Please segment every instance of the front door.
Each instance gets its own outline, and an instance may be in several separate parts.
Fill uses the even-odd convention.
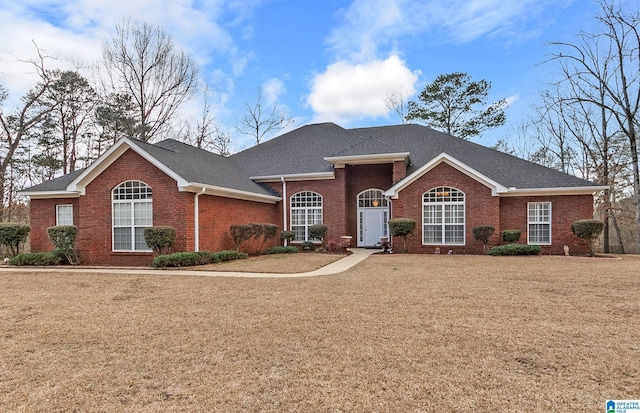
[[[378,189],[369,189],[362,192],[358,195],[358,234],[357,247],[372,247],[380,243],[380,238],[388,236],[387,225],[389,214],[388,200],[384,196],[383,190]]]
[[[384,228],[385,224],[384,219],[383,208],[364,208],[363,225],[363,238],[364,244],[361,246],[374,246],[380,242],[380,237],[384,236]]]

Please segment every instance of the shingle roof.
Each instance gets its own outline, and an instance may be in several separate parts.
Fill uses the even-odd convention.
[[[410,164],[407,171],[408,176],[441,154],[445,153],[492,180],[506,187],[527,189],[584,187],[597,186],[597,184],[461,139],[415,124],[346,129],[332,123],[319,123],[302,127],[228,157],[217,155],[171,139],[154,144],[132,141],[140,148],[188,182],[215,186],[264,195],[276,195],[266,187],[252,181],[248,177],[274,176],[333,172],[333,165],[323,158],[409,152]],[[82,171],[75,172],[30,188],[23,192],[54,191],[63,191]]]

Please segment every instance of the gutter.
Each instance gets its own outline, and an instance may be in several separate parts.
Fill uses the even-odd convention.
[[[282,185],[282,194],[283,216],[283,231],[287,230],[287,196],[287,192],[286,181],[284,176],[281,176],[280,178]],[[284,241],[284,246],[287,246],[288,243],[286,239]]]
[[[203,194],[207,190],[203,186],[200,191],[194,194],[194,251],[199,252],[199,196]]]

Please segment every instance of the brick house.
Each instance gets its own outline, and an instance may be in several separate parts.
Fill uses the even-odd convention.
[[[593,218],[593,195],[605,187],[415,124],[367,128],[345,129],[332,123],[305,126],[226,158],[173,140],[151,144],[123,138],[87,168],[24,190],[21,194],[31,197],[31,251],[52,250],[45,228],[55,225],[76,225],[78,229],[77,245],[84,263],[118,265],[148,265],[153,258],[141,235],[144,227],[153,225],[172,226],[177,229],[176,251],[220,250],[234,247],[228,230],[231,224],[258,222],[277,224],[279,228],[295,232],[294,244],[309,240],[308,227],[319,222],[328,225],[328,243],[337,243],[343,235],[353,236],[352,246],[365,247],[377,245],[381,237],[388,236],[388,219],[395,217],[411,217],[418,223],[416,233],[408,239],[409,252],[432,253],[437,249],[461,253],[481,253],[483,245],[472,237],[472,228],[477,225],[493,225],[497,229],[489,244],[499,245],[501,230],[517,229],[522,231],[521,242],[542,245],[544,253],[561,254],[565,243],[575,253],[586,253],[588,249],[571,233],[570,224],[576,219]]]

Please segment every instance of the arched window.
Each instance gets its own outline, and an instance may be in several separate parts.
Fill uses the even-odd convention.
[[[322,200],[322,196],[316,192],[304,191],[292,195],[290,201],[291,229],[295,234],[293,241],[312,241],[309,236],[308,228],[313,225],[323,223]]]
[[[112,214],[113,236],[113,251],[148,251],[150,250],[145,241],[143,232],[145,227],[152,227],[152,188],[140,181],[126,181],[114,188],[112,192]]]
[[[360,193],[358,196],[358,207],[364,208],[373,207],[388,207],[388,201],[384,194],[383,190],[375,189],[370,189]]]
[[[465,245],[465,194],[461,191],[457,189],[449,187],[439,187],[430,190],[423,195],[423,244],[434,245]]]

